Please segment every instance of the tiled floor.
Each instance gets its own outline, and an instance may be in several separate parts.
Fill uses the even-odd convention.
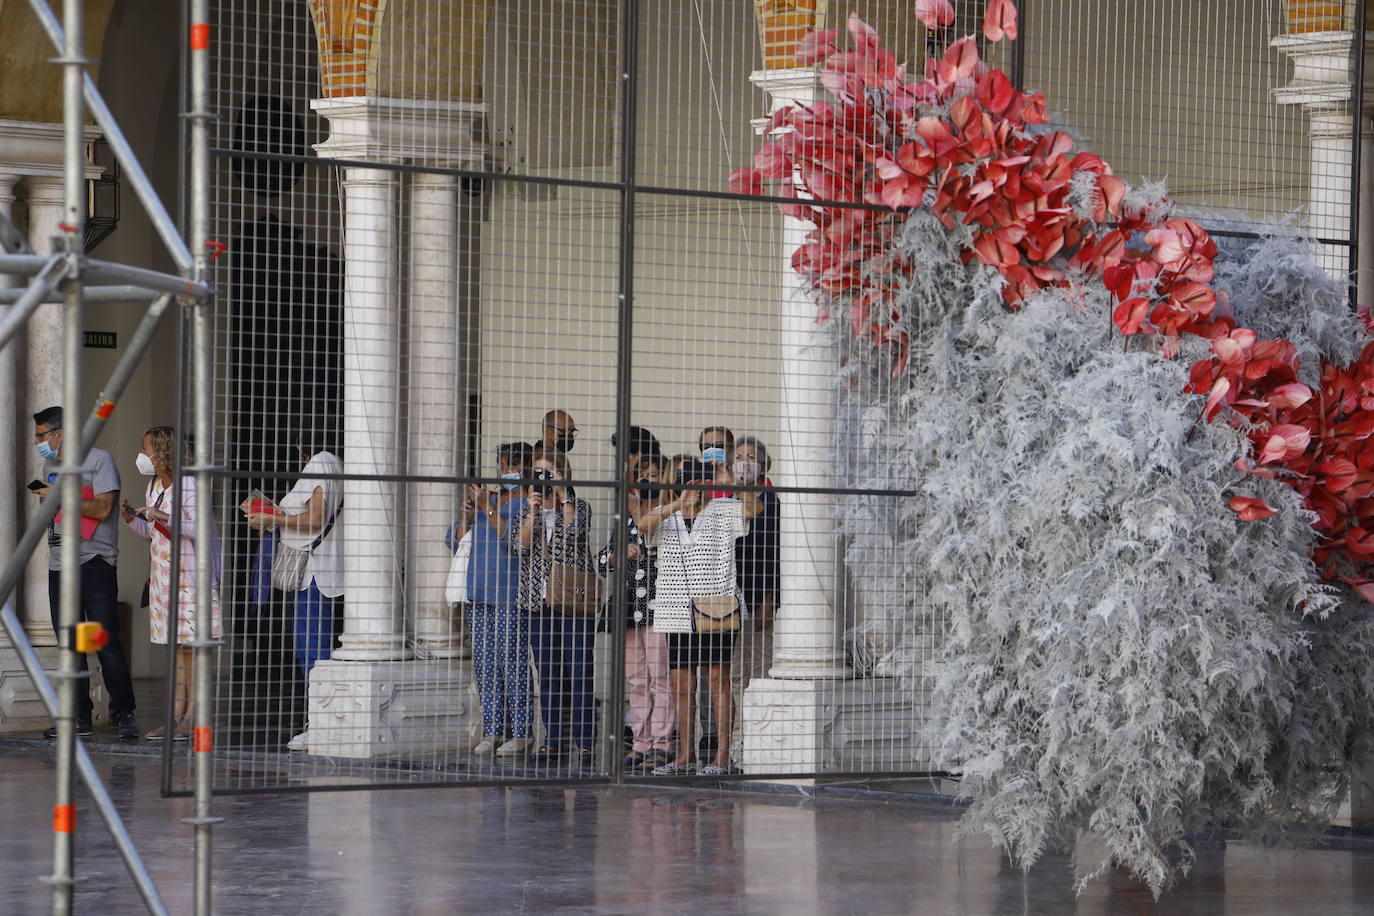
[[[381,914],[520,913],[711,914],[1294,913],[1349,914],[1374,912],[1374,843],[1359,841],[1301,853],[1258,850],[1236,842],[1203,850],[1196,871],[1155,906],[1148,892],[1122,875],[1108,875],[1075,900],[1069,862],[1045,862],[1027,875],[1009,868],[983,839],[954,840],[957,808],[849,800],[821,801],[686,789],[458,789],[224,796],[214,806],[226,820],[214,832],[216,912],[230,914]],[[35,880],[50,868],[51,751],[0,746],[0,914],[49,913],[47,888]],[[97,752],[96,760],[173,914],[190,912],[192,853],[189,800],[159,798],[157,758]],[[78,838],[78,913],[123,914],[143,911],[96,814],[83,803]]]

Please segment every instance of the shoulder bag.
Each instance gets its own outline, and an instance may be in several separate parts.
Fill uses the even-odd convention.
[[[274,588],[290,592],[299,591],[304,587],[306,569],[310,556],[330,533],[342,508],[341,503],[328,521],[320,535],[313,540],[308,548],[296,548],[286,545],[279,537],[273,554],[271,574],[271,581]]]

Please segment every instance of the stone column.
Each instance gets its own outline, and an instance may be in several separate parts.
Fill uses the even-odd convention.
[[[21,476],[17,460],[19,444],[28,440],[29,425],[20,423],[15,398],[9,397],[0,402],[0,556],[11,556],[28,505],[20,501],[23,484],[30,478]],[[14,343],[0,348],[0,391],[15,392],[17,383]],[[0,171],[0,215],[13,221],[13,204],[15,200],[15,186],[21,177],[17,174]],[[11,288],[23,285],[21,278],[0,274],[0,289]],[[10,306],[0,306],[0,316],[8,312]]]
[[[399,305],[396,284],[398,177],[387,170],[350,167],[343,174],[345,286],[344,315],[344,469],[347,474],[394,476],[399,473],[402,444],[398,436],[400,352]],[[340,522],[346,553],[344,628],[334,657],[341,661],[393,660],[408,657],[401,617],[401,582],[396,550],[400,504],[398,484],[384,480],[349,480],[343,484],[344,507]]]
[[[49,406],[62,404],[63,353],[62,344],[64,322],[61,303],[48,303],[39,306],[26,325],[26,393],[23,413],[15,419],[29,435],[23,439],[31,443],[32,414]],[[31,245],[39,255],[53,253],[53,239],[61,233],[57,227],[63,216],[64,190],[61,172],[55,175],[30,176],[26,181],[29,216],[28,236]],[[41,544],[30,561],[26,574],[24,614],[25,627],[35,646],[57,646],[57,641],[51,622],[48,593],[48,549]],[[42,460],[30,445],[24,452],[26,465],[25,481],[42,476]],[[62,405],[67,412],[67,422],[80,415],[82,405]]]
[[[784,502],[781,535],[782,592],[774,626],[774,663],[765,678],[753,679],[744,692],[742,766],[749,772],[813,774],[827,769],[893,766],[913,754],[917,739],[909,713],[911,702],[895,679],[852,680],[840,643],[837,613],[843,602],[834,496],[793,493]],[[783,216],[779,268],[781,395],[776,480],[780,485],[819,488],[835,487],[833,434],[836,414],[836,355],[815,330],[816,309],[790,259],[809,229],[804,223]],[[814,104],[821,91],[814,67],[755,71],[750,81],[769,93],[772,111],[786,104]]]
[[[1272,39],[1270,45],[1288,56],[1294,65],[1291,83],[1271,91],[1277,105],[1300,105],[1309,119],[1310,155],[1310,184],[1307,226],[1316,237],[1348,238],[1352,219],[1359,219],[1359,248],[1356,261],[1357,302],[1374,306],[1374,128],[1371,123],[1374,106],[1374,33],[1367,31],[1362,37],[1351,31],[1329,31],[1304,34],[1283,34]],[[1337,823],[1363,825],[1374,823],[1374,761],[1370,761],[1357,773],[1351,794],[1336,817]],[[1332,276],[1343,281],[1351,267],[1347,249],[1325,245],[1323,264]],[[1360,132],[1360,163],[1358,211],[1351,213],[1352,148],[1357,124]],[[1354,82],[1352,61],[1354,53],[1363,53],[1365,79],[1361,94],[1362,111],[1352,112]],[[1374,26],[1374,10],[1369,11],[1370,24]]]
[[[467,161],[480,153],[472,134],[483,106],[466,103],[351,97],[314,100],[311,106],[330,121],[330,137],[315,148],[322,156],[377,163],[379,167],[349,166],[342,170],[345,277],[344,332],[344,456],[346,473],[387,478],[418,467],[401,456],[418,455],[423,468],[453,468],[452,447],[445,458],[441,440],[452,440],[457,408],[453,400],[457,370],[453,305],[457,252],[451,235],[455,201],[453,181],[443,176],[416,176],[409,199],[414,230],[407,239],[411,280],[403,301],[396,271],[401,262],[400,174],[380,166],[393,162]],[[312,670],[308,693],[309,753],[358,758],[449,749],[467,741],[477,717],[468,666],[411,658],[404,625],[409,618],[423,623],[427,654],[455,652],[455,636],[447,625],[447,610],[428,603],[437,579],[440,602],[446,564],[431,545],[442,542],[442,521],[436,531],[421,530],[449,511],[415,501],[414,525],[406,519],[403,495],[429,497],[427,487],[405,488],[391,480],[347,481],[341,527],[346,544],[345,620],[340,649]],[[408,317],[416,334],[409,355],[402,346],[403,317]],[[406,390],[401,385],[408,355],[417,384]],[[448,344],[427,338],[430,332],[448,337]],[[442,377],[443,390],[425,390]],[[409,581],[402,582],[402,556]]]
[[[459,474],[462,405],[465,398],[457,359],[459,302],[457,292],[458,223],[456,178],[450,175],[415,174],[410,181],[410,257],[408,413],[406,452],[409,474],[439,478]],[[429,658],[457,658],[463,654],[458,612],[447,604],[443,591],[452,557],[443,540],[443,533],[455,518],[463,495],[457,484],[416,482],[408,485],[407,538],[407,603],[414,613],[417,655]]]

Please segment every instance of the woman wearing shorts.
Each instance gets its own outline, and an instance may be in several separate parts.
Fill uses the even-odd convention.
[[[740,493],[737,498],[712,497],[710,488],[682,490],[676,498],[646,514],[642,528],[657,549],[658,567],[653,612],[653,630],[667,635],[671,686],[679,729],[676,759],[653,769],[656,776],[696,772],[693,698],[699,667],[706,671],[717,734],[730,735],[733,710],[730,677],[731,660],[745,611],[736,570],[736,541],[747,533],[749,521],[763,510],[756,492]],[[735,482],[728,466],[722,462],[708,465],[693,459],[685,460],[675,476],[675,483],[730,487]],[[701,775],[718,775],[733,772],[728,741],[720,742],[713,759],[699,769]]]

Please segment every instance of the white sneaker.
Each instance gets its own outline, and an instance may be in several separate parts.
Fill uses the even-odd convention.
[[[493,736],[485,736],[477,745],[473,747],[471,753],[475,756],[488,756],[492,755],[496,745],[496,738]]]
[[[306,730],[294,736],[287,744],[286,748],[291,751],[307,751],[309,744],[309,732]]]
[[[500,745],[495,751],[495,755],[499,757],[515,756],[523,754],[527,751],[529,743],[529,739],[525,738],[513,738]]]

